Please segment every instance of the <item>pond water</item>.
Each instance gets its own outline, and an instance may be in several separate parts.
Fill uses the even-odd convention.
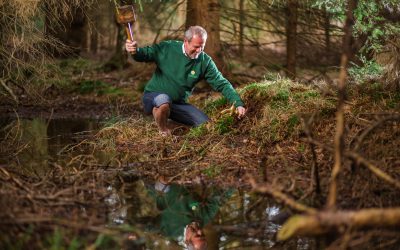
[[[11,119],[4,119],[0,120],[0,137],[2,141],[8,136],[13,144],[19,144],[18,148],[22,148],[21,152],[13,156],[10,162],[10,154],[5,150],[0,151],[6,153],[0,154],[0,164],[10,163],[8,162],[16,163],[23,166],[39,175],[46,172],[48,167],[48,160],[56,160],[60,159],[59,152],[67,146],[79,142],[81,137],[98,129],[100,125],[99,121],[83,119],[60,119],[47,121],[41,118],[36,118],[32,119],[21,119],[17,120]]]
[[[286,213],[281,207],[267,199],[261,199],[253,194],[244,190],[227,188],[194,186],[186,187],[175,184],[163,187],[167,190],[161,190],[158,183],[146,183],[141,180],[137,180],[118,188],[110,186],[112,193],[105,201],[113,208],[109,216],[110,225],[121,225],[134,226],[144,232],[138,240],[147,249],[182,249],[185,226],[193,220],[206,225],[201,229],[208,249],[314,249],[314,242],[309,240],[301,239],[289,241],[283,244],[275,242],[275,235],[281,226],[282,220]]]
[[[165,185],[159,182],[149,183],[137,178],[133,178],[122,183],[108,186],[109,195],[105,200],[110,209],[107,226],[124,225],[132,227],[140,231],[140,237],[132,239],[132,245],[140,245],[146,249],[182,249],[185,226],[198,222],[202,231],[195,235],[207,242],[208,249],[315,249],[314,242],[303,239],[299,239],[277,244],[274,238],[286,213],[281,207],[266,198],[262,198],[244,190],[224,187],[182,186],[177,184]],[[101,125],[100,121],[91,120],[69,119],[47,121],[39,118],[27,120],[4,120],[0,121],[1,128],[9,128],[15,125],[18,129],[18,143],[31,145],[29,149],[16,156],[13,161],[25,166],[37,174],[44,173],[49,169],[48,162],[63,157],[59,153],[67,145],[78,143],[84,135],[95,132]],[[8,155],[2,154],[0,158],[0,164],[6,164],[10,159]],[[2,129],[1,138],[5,138],[7,129]],[[187,226],[186,233],[191,228]]]

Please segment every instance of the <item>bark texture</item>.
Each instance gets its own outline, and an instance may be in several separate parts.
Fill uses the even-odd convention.
[[[208,35],[207,44],[206,42],[205,52],[212,57],[218,68],[225,75],[227,72],[226,66],[223,60],[223,56],[220,37],[220,29],[219,25],[220,19],[220,9],[221,7],[218,0],[205,0],[201,1],[195,0],[187,0],[187,13],[185,26],[187,30],[187,28],[194,25],[199,25],[206,29]]]

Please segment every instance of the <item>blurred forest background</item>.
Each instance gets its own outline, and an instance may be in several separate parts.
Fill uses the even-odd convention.
[[[0,5],[1,48],[0,52],[1,82],[1,95],[9,101],[18,102],[18,95],[24,94],[31,97],[36,94],[36,99],[51,87],[57,87],[61,84],[68,85],[71,79],[60,79],[57,71],[62,70],[62,65],[53,63],[52,59],[80,57],[101,62],[100,70],[107,71],[126,68],[130,63],[123,47],[125,39],[124,28],[116,23],[115,12],[116,5],[134,4],[136,10],[137,18],[134,28],[134,36],[140,45],[149,45],[167,39],[182,39],[183,33],[186,27],[196,24],[204,26],[209,32],[206,50],[214,59],[222,72],[236,85],[270,77],[276,73],[310,83],[319,79],[330,82],[334,81],[336,76],[329,73],[337,72],[342,48],[342,40],[346,1],[340,0],[330,1],[326,0],[302,1],[237,0],[233,1],[212,0],[116,1],[101,0],[95,1],[68,0],[50,1],[3,1]],[[381,77],[390,88],[398,87],[399,57],[399,3],[395,0],[383,1],[359,1],[355,14],[354,38],[352,42],[351,75],[354,82],[360,83]],[[143,75],[143,68],[136,72],[133,67],[131,76]]]
[[[253,191],[252,196],[243,195],[231,215],[244,221],[220,221],[220,231],[234,236],[220,243],[232,248],[245,246],[251,240],[263,250],[270,221],[260,219],[270,205],[266,197],[271,197],[293,216],[282,228],[274,228],[273,234],[282,240],[290,239],[298,249],[344,249],[399,249],[398,229],[400,224],[400,163],[399,154],[400,126],[400,0],[34,0],[0,0],[0,115],[2,143],[0,149],[0,231],[4,237],[4,249],[81,249],[120,249],[126,240],[134,242],[144,235],[132,223],[126,227],[109,227],[109,213],[114,208],[105,202],[119,189],[121,197],[113,206],[124,206],[124,184],[140,177],[151,179],[163,174],[178,182],[187,183],[200,178],[204,187],[209,183],[244,187]],[[182,40],[184,30],[191,25],[201,25],[209,32],[205,50],[214,60],[219,68],[238,90],[248,109],[246,117],[240,121],[234,117],[225,101],[212,93],[205,84],[200,84],[192,101],[209,115],[211,122],[204,126],[177,130],[178,137],[160,138],[156,125],[141,113],[141,93],[156,65],[134,62],[125,51],[126,29],[116,21],[116,7],[133,4],[135,8],[134,38],[142,47],[168,39]],[[322,235],[324,243],[302,241],[295,237]],[[63,130],[75,133],[65,142],[56,134]],[[80,118],[78,125],[69,125],[63,118]],[[150,237],[146,242],[152,246],[159,244]],[[111,248],[105,243],[108,236],[113,239]],[[81,132],[87,129],[97,131],[91,135]],[[169,249],[171,241],[165,241],[165,249]],[[56,131],[55,124],[66,126]],[[103,122],[94,125],[90,119]],[[110,159],[102,159],[103,152]],[[133,238],[126,233],[135,233]]]

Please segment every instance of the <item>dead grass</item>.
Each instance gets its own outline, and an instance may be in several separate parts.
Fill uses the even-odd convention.
[[[211,122],[203,126],[189,130],[178,128],[171,137],[161,137],[151,118],[136,114],[128,118],[107,125],[94,136],[64,150],[65,161],[53,165],[54,169],[43,179],[36,179],[7,169],[1,173],[3,197],[17,197],[13,199],[2,199],[5,208],[2,217],[19,226],[18,220],[12,220],[9,215],[19,218],[27,212],[26,208],[35,208],[43,214],[53,214],[46,205],[54,201],[57,216],[72,210],[76,216],[71,221],[84,215],[71,204],[82,204],[89,207],[96,207],[107,192],[104,188],[108,182],[118,177],[118,171],[134,171],[136,176],[153,179],[161,175],[166,176],[169,181],[190,184],[201,182],[211,185],[249,186],[248,176],[252,176],[260,182],[267,181],[274,187],[298,201],[317,208],[323,207],[327,193],[333,159],[331,151],[335,127],[335,98],[324,96],[315,88],[294,83],[286,79],[249,84],[239,91],[248,108],[248,115],[242,120],[237,120],[228,113],[220,112],[229,107],[222,99],[207,100],[205,106],[210,115]],[[400,124],[398,110],[400,106],[400,98],[376,86],[361,89],[357,86],[351,88],[346,108],[346,152],[356,152],[396,180],[400,180],[400,160],[399,156]],[[398,189],[379,178],[366,168],[354,161],[347,159],[344,163],[344,169],[339,178],[338,208],[399,207]],[[321,192],[317,194],[313,191],[311,169],[313,164],[318,164]],[[18,139],[18,125],[8,134],[9,142]],[[325,147],[311,147],[310,140],[318,141]],[[71,208],[61,207],[63,202],[70,202]],[[94,228],[102,219],[92,221]],[[316,160],[312,156],[312,149],[316,154]],[[305,126],[311,131],[308,135]]]
[[[48,52],[53,51],[68,51],[68,48],[55,38],[49,35],[49,30],[62,26],[62,20],[70,15],[73,10],[79,7],[83,9],[93,1],[74,0],[70,1],[61,0],[39,1],[31,1],[12,0],[8,1],[3,1],[0,5],[0,24],[2,31],[0,38],[0,66],[3,70],[0,80],[1,84],[1,89],[5,90],[6,96],[11,96],[17,104],[18,100],[12,89],[24,89],[27,95],[32,95],[33,98],[40,100],[43,95],[43,91],[49,86],[44,83],[43,79],[51,79],[55,71],[48,65],[52,63],[52,55]],[[34,84],[35,82],[37,86],[29,86]]]

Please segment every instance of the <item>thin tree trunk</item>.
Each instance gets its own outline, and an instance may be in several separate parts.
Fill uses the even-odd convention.
[[[239,13],[240,17],[239,26],[239,54],[241,58],[243,58],[244,50],[244,22],[245,18],[244,5],[244,0],[239,0]]]
[[[353,27],[355,20],[353,15],[353,11],[357,8],[358,0],[348,0],[346,16],[346,20],[344,28],[343,47],[343,51],[341,59],[341,68],[339,77],[338,90],[338,103],[336,117],[336,132],[334,140],[334,146],[335,150],[334,157],[334,165],[332,170],[331,179],[327,201],[327,209],[334,209],[336,205],[337,195],[337,179],[342,167],[342,162],[344,147],[344,105],[346,90],[347,70],[349,58],[352,58],[352,35]]]
[[[331,49],[330,38],[330,15],[325,8],[324,13],[324,27],[325,43],[325,47],[326,53],[328,56],[329,59]]]
[[[287,48],[287,75],[293,80],[296,76],[296,61],[297,39],[297,20],[298,4],[297,0],[288,0],[287,7],[287,24],[286,28],[287,44],[286,42]]]

